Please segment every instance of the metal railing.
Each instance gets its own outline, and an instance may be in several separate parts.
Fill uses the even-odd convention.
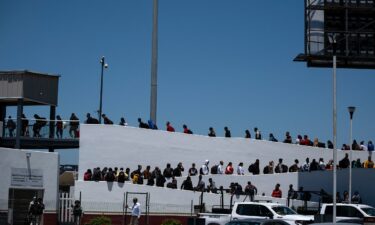
[[[35,119],[31,119],[27,118],[21,120],[21,137],[41,138],[64,139],[78,139],[79,135],[80,125],[79,120],[57,120]],[[17,120],[15,119],[6,119],[3,123],[3,128],[2,137],[7,138],[16,138]],[[53,134],[50,135],[50,130],[51,132],[50,126],[53,126]]]

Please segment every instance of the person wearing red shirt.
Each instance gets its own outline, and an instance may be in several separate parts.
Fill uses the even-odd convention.
[[[278,182],[275,187],[275,188],[272,193],[272,197],[277,198],[281,198],[282,196],[282,192],[280,188],[280,184]]]
[[[225,170],[225,174],[229,174],[227,175],[232,174],[233,174],[234,168],[233,170],[232,162],[229,162]]]
[[[166,124],[167,128],[167,131],[171,132],[175,132],[175,129],[171,126],[169,120]]]
[[[186,134],[193,134],[193,132],[189,129],[188,129],[187,125],[184,124],[183,127],[183,132]]]

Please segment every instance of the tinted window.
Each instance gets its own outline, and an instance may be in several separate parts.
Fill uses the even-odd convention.
[[[278,206],[276,207],[272,207],[272,208],[277,214],[282,215],[293,215],[297,213],[295,212],[289,208],[284,206]]]
[[[238,205],[236,211],[237,214],[240,215],[257,216],[259,216],[259,210],[257,206],[258,205],[248,205],[244,204],[242,205]]]
[[[337,206],[336,208],[337,210],[336,215],[339,217],[358,217],[362,218],[363,216],[357,209],[351,206]],[[334,214],[333,213],[333,206],[328,206],[327,205],[325,214],[330,215]]]
[[[373,208],[361,208],[364,212],[370,216],[375,216],[375,209]]]
[[[240,215],[253,216],[269,217],[273,215],[271,211],[266,207],[261,205],[250,205],[245,204],[241,205],[238,205],[237,208],[236,213]]]

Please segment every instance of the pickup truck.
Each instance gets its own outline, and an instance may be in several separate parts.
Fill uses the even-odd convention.
[[[199,214],[199,217],[205,219],[205,225],[224,225],[228,222],[233,220],[246,219],[279,219],[284,221],[292,225],[305,224],[313,222],[313,218],[308,216],[300,215],[288,207],[281,204],[275,203],[269,203],[247,202],[236,202],[234,205],[230,214],[225,214],[203,213]]]
[[[366,217],[375,217],[375,208],[372,207],[367,205],[361,204],[353,204],[337,203],[336,206],[336,220],[338,221],[342,220],[355,219],[362,219]],[[320,213],[322,215],[333,215],[333,204],[323,204],[321,208]]]

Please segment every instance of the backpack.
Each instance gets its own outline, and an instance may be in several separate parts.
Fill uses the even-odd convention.
[[[217,174],[218,172],[218,165],[215,165],[211,167],[211,174]]]
[[[125,175],[126,174],[122,171],[121,171],[118,176],[118,182],[120,183],[124,183],[126,178]]]

